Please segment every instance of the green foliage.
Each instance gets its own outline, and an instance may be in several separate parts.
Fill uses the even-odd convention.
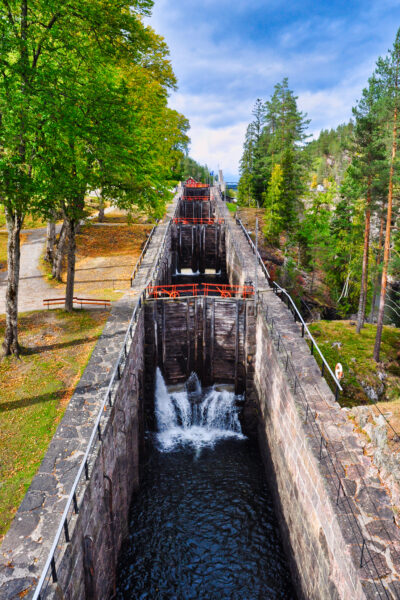
[[[183,181],[191,177],[200,182],[207,183],[210,179],[210,173],[207,165],[203,166],[201,165],[188,155],[185,155],[180,158],[178,166],[177,173],[179,173],[179,180]]]
[[[21,215],[31,210],[48,214],[55,199],[66,208],[82,213],[81,201],[71,203],[71,198],[81,198],[89,188],[101,187],[106,197],[113,197],[127,207],[134,197],[145,206],[155,208],[168,198],[167,191],[174,179],[174,168],[186,149],[188,124],[185,118],[167,107],[168,90],[177,84],[168,57],[168,49],[164,41],[150,28],[143,24],[142,17],[150,14],[152,0],[114,3],[109,0],[73,0],[67,3],[39,0],[31,7],[31,0],[15,0],[0,9],[0,31],[3,42],[1,59],[3,76],[0,83],[0,112],[2,116],[0,142],[3,149],[0,158],[0,188],[2,200],[9,211],[17,210]],[[16,22],[21,22],[21,28],[14,27]]]
[[[228,209],[231,213],[236,213],[237,209],[237,205],[238,204],[234,203],[227,202],[226,205]]]
[[[322,265],[326,258],[330,242],[329,221],[331,198],[333,191],[330,195],[318,192],[312,193],[309,207],[305,209],[298,233],[298,239],[302,250],[303,264],[311,270],[312,274],[311,292],[314,292],[314,284],[316,269]]]
[[[273,168],[267,192],[264,197],[265,214],[264,219],[265,223],[264,234],[270,243],[273,243],[279,246],[279,235],[282,229],[282,207],[284,174],[281,165],[275,164]]]
[[[239,203],[251,206],[261,206],[268,196],[268,187],[271,181],[274,166],[279,164],[282,170],[282,190],[279,214],[281,218],[274,227],[275,231],[274,236],[284,230],[293,230],[297,222],[300,200],[304,187],[303,180],[304,170],[301,150],[307,137],[305,131],[309,123],[304,114],[297,110],[297,99],[289,88],[286,77],[281,83],[276,84],[273,95],[264,104],[259,98],[256,102],[253,112],[254,119],[247,129],[243,153],[240,165],[239,196]],[[267,224],[267,230],[271,232],[271,227]]]

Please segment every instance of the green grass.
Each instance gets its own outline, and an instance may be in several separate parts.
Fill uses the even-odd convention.
[[[0,363],[0,538],[5,534],[20,503],[43,457],[77,383],[89,359],[95,344],[103,328],[108,315],[108,311],[75,311],[71,314],[56,310],[27,313],[20,315],[20,341],[23,348],[20,360],[8,357]],[[0,321],[0,334],[4,336],[4,317]]]
[[[236,212],[238,207],[236,203],[233,203],[227,202],[226,205],[229,211],[233,213],[235,213]]]
[[[33,215],[27,214],[24,218],[23,229],[35,229],[37,228],[46,227],[47,221],[37,215]],[[6,222],[4,206],[0,204],[0,228],[6,228]]]
[[[376,325],[366,324],[359,335],[357,335],[355,325],[351,325],[349,321],[319,321],[310,325],[309,327],[332,370],[339,361],[343,365],[344,377],[342,381],[343,392],[340,397],[340,403],[344,406],[353,406],[369,403],[368,399],[362,387],[361,382],[378,389],[381,384],[378,373],[383,371],[387,374],[386,385],[386,396],[383,400],[395,401],[400,395],[400,368],[398,356],[400,351],[400,329],[392,327],[384,327],[382,338],[381,354],[380,358],[381,364],[377,365],[372,356],[376,332]],[[341,348],[331,346],[333,342],[341,342]],[[326,375],[327,382],[331,384],[331,377]]]

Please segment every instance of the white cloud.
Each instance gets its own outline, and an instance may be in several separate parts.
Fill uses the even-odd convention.
[[[347,12],[335,12],[335,6],[325,16],[295,0],[288,10],[280,0],[247,0],[218,0],[204,0],[199,4],[197,0],[156,0],[150,24],[165,38],[170,48],[172,64],[178,78],[179,91],[171,95],[170,105],[184,114],[190,120],[191,156],[215,169],[219,164],[227,173],[237,174],[246,128],[251,119],[252,106],[258,97],[265,99],[271,95],[275,83],[288,76],[290,86],[298,97],[299,108],[311,118],[311,132],[335,126],[351,118],[351,110],[372,72],[377,55],[385,52],[393,37],[396,3],[400,17],[400,7],[396,0],[375,0],[356,8],[358,18],[348,17]],[[275,16],[289,15],[287,19],[274,26],[265,19],[265,13]],[[385,12],[384,3],[392,8],[392,12]],[[297,18],[289,18],[292,10],[297,12]],[[256,20],[264,16],[262,27]]]
[[[192,142],[190,155],[196,160],[202,164],[207,164],[209,168],[215,171],[220,167],[224,172],[225,177],[231,179],[237,175],[237,168],[242,152],[242,146],[248,122],[245,121],[218,129],[205,127],[202,122],[198,122],[194,119],[191,130]]]

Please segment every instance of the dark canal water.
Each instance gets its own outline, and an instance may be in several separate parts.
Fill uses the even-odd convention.
[[[120,552],[117,599],[186,600],[228,600],[295,599],[286,559],[282,548],[271,495],[257,448],[241,434],[234,394],[216,389],[202,391],[199,385],[191,394],[184,391],[169,395],[159,373],[157,379],[156,409],[159,433],[148,437],[148,455],[141,490],[132,503],[130,517],[130,536]]]

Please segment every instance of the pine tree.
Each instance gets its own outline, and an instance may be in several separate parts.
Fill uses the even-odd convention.
[[[356,331],[360,334],[365,318],[368,284],[371,213],[374,209],[376,203],[383,191],[385,183],[384,173],[387,166],[385,145],[382,140],[382,135],[377,108],[379,104],[382,90],[375,77],[370,77],[368,88],[364,89],[361,100],[353,110],[356,119],[354,131],[354,153],[352,174],[358,180],[360,190],[365,202],[365,223],[361,283]]]
[[[240,173],[240,178],[238,184],[238,194],[239,202],[243,204],[251,205],[253,200],[253,180],[254,170],[253,172],[255,143],[254,128],[252,122],[247,128],[243,150],[243,154],[241,158],[239,167]]]
[[[239,194],[239,201],[249,205],[253,203],[260,207],[262,200],[262,195],[266,187],[264,168],[264,159],[262,149],[262,140],[265,112],[263,102],[258,98],[252,112],[254,119],[247,128],[243,150],[243,154],[240,163],[240,177],[238,186]]]
[[[394,168],[396,159],[398,138],[398,115],[400,108],[400,28],[397,33],[393,47],[386,58],[378,60],[375,74],[379,85],[383,88],[385,99],[384,111],[388,121],[391,125],[392,137],[388,192],[386,220],[386,225],[382,271],[380,301],[377,324],[377,330],[374,347],[373,355],[375,362],[379,361],[383,327],[387,286],[390,251],[392,218],[394,175]]]
[[[264,234],[269,242],[279,245],[279,234],[281,230],[281,223],[282,219],[281,215],[282,199],[284,176],[282,166],[276,163],[273,168],[264,202],[265,208],[264,223],[265,221]]]
[[[283,183],[282,194],[283,202],[281,208],[281,228],[290,230],[294,229],[298,216],[299,200],[303,190],[302,173],[302,167],[303,161],[301,151],[307,136],[305,132],[309,122],[305,115],[297,110],[297,98],[289,88],[287,77],[281,83],[276,84],[274,92],[270,100],[265,103],[265,126],[263,134],[266,145],[266,153],[265,164],[267,173],[271,173],[274,164],[281,164],[283,173]]]

